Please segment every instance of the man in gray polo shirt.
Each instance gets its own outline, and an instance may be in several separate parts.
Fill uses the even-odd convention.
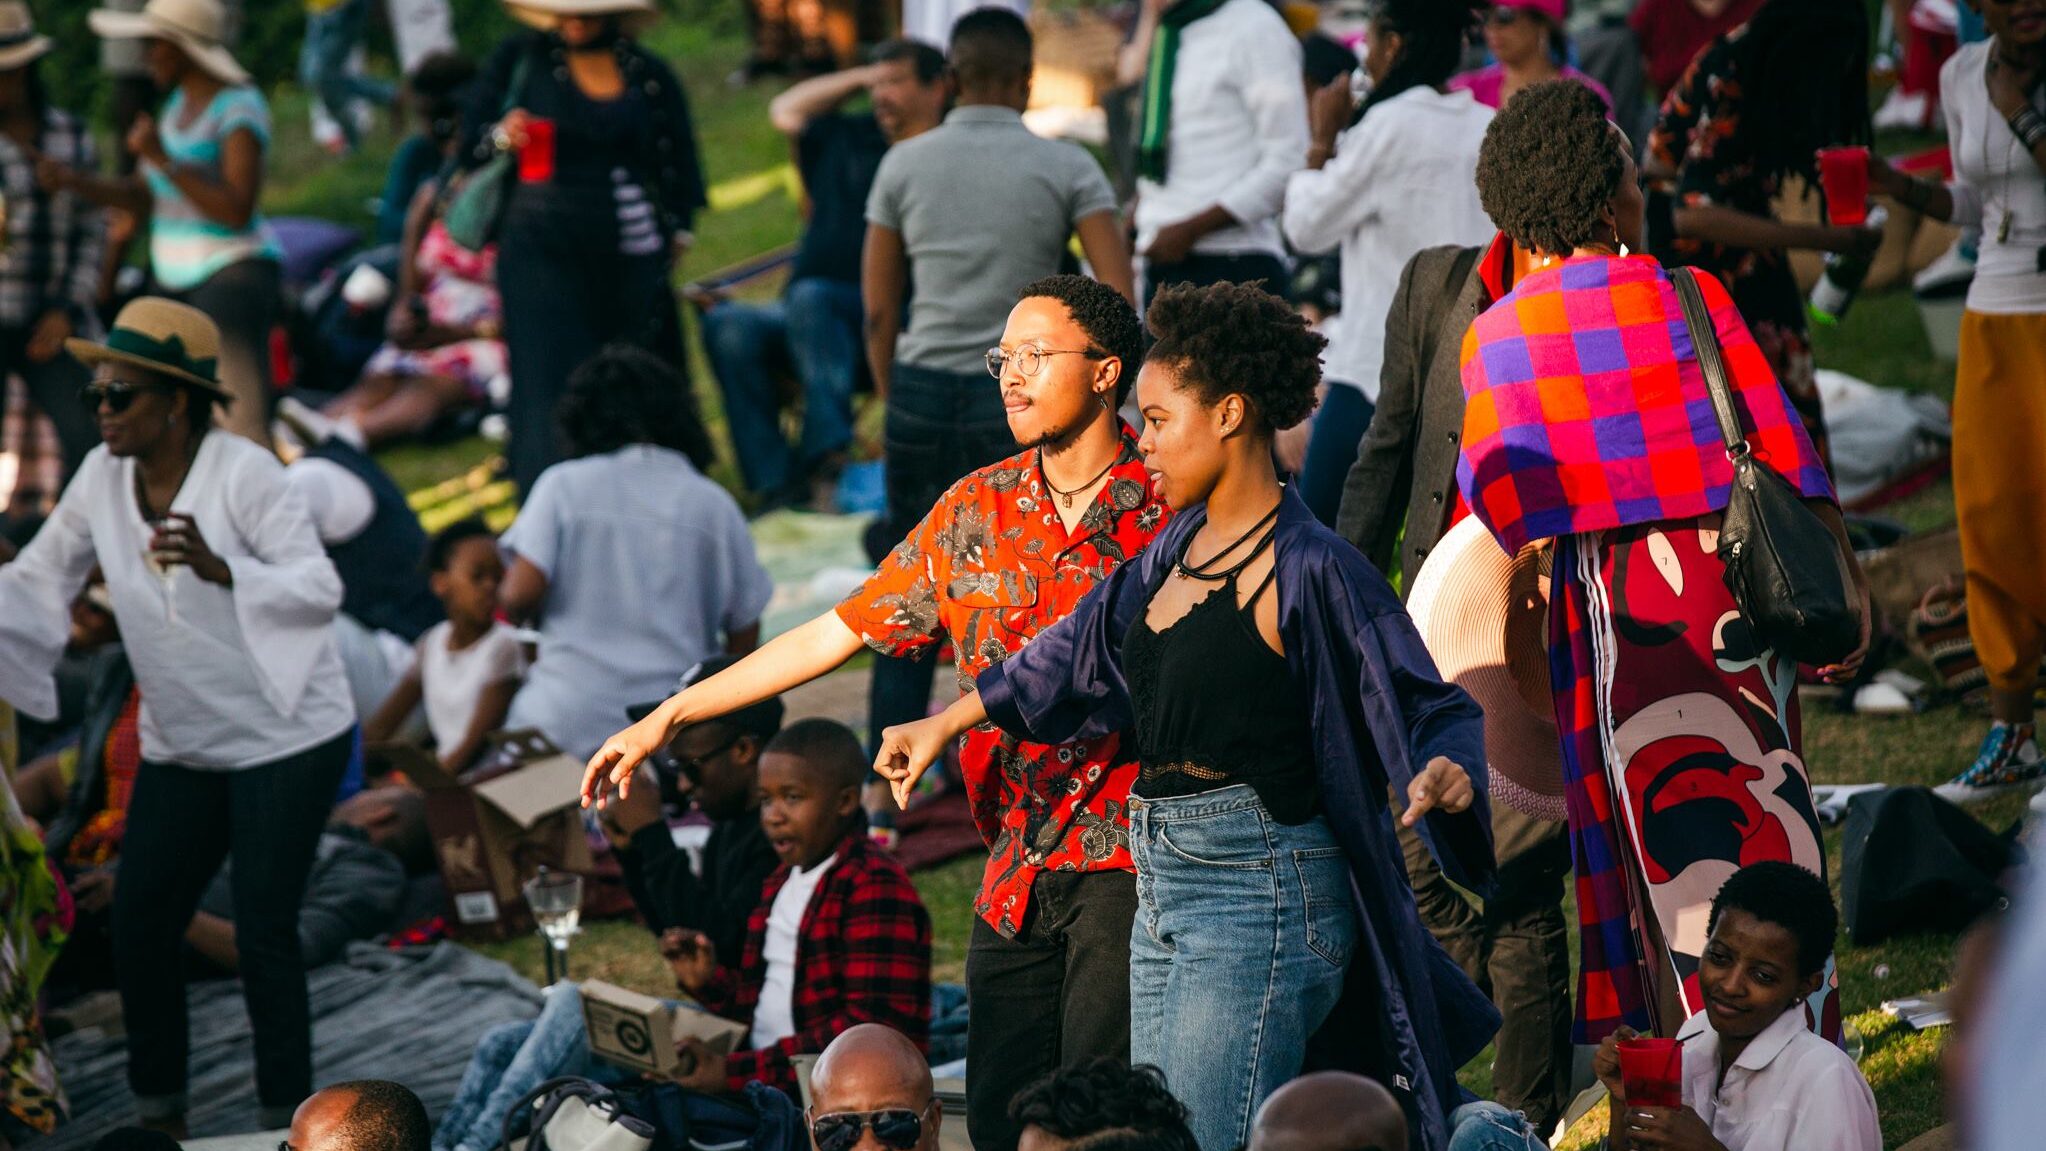
[[[1029,99],[1033,47],[1026,23],[1007,10],[984,8],[969,12],[956,23],[947,59],[957,86],[955,107],[940,127],[889,148],[868,199],[862,278],[868,358],[879,393],[886,398],[887,545],[900,541],[958,478],[1015,452],[997,384],[986,371],[984,353],[998,345],[1009,313],[1024,285],[1059,272],[1075,232],[1095,276],[1133,300],[1131,262],[1113,192],[1097,162],[1077,145],[1038,138],[1022,125],[1021,113]],[[925,717],[931,694],[935,662],[880,658],[874,671],[870,700],[870,732]]]

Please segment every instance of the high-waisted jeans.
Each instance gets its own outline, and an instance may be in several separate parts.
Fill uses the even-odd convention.
[[[1138,904],[1131,945],[1131,1062],[1159,1066],[1173,1092],[1192,1109],[1191,1125],[1203,1151],[1230,1151],[1245,1144],[1254,1112],[1267,1096],[1300,1073],[1309,1038],[1334,1008],[1361,932],[1347,856],[1323,817],[1293,826],[1275,822],[1250,787],[1238,784],[1194,796],[1130,801],[1131,847],[1138,874]]]

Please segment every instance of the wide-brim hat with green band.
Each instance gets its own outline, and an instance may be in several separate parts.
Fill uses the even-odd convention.
[[[204,391],[211,398],[223,404],[231,403],[234,397],[218,380],[219,330],[214,321],[201,310],[173,300],[143,296],[127,304],[119,313],[104,343],[73,338],[66,341],[65,347],[76,359],[88,366],[105,362],[120,363],[139,367]]]

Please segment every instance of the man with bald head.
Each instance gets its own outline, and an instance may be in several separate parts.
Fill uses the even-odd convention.
[[[296,1110],[282,1151],[430,1151],[431,1129],[423,1104],[413,1092],[396,1082],[365,1079],[333,1085],[310,1096]]]
[[[935,1099],[933,1080],[926,1059],[913,1042],[899,1032],[880,1024],[861,1024],[845,1031],[825,1049],[811,1072],[811,1104],[806,1118],[815,1151],[937,1151],[943,1106]]]
[[[1276,1090],[1256,1113],[1247,1151],[1405,1151],[1408,1145],[1406,1119],[1398,1103],[1388,1090],[1370,1079],[1352,1073],[1331,1071],[1307,1074]]]

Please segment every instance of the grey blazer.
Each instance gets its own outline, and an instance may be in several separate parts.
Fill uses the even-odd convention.
[[[1442,247],[1424,250],[1407,262],[1387,318],[1379,403],[1344,486],[1337,531],[1361,550],[1389,579],[1403,573],[1396,583],[1405,595],[1423,561],[1442,535],[1453,502],[1465,400],[1460,378],[1460,347],[1469,324],[1492,302],[1478,269],[1484,248]]]

